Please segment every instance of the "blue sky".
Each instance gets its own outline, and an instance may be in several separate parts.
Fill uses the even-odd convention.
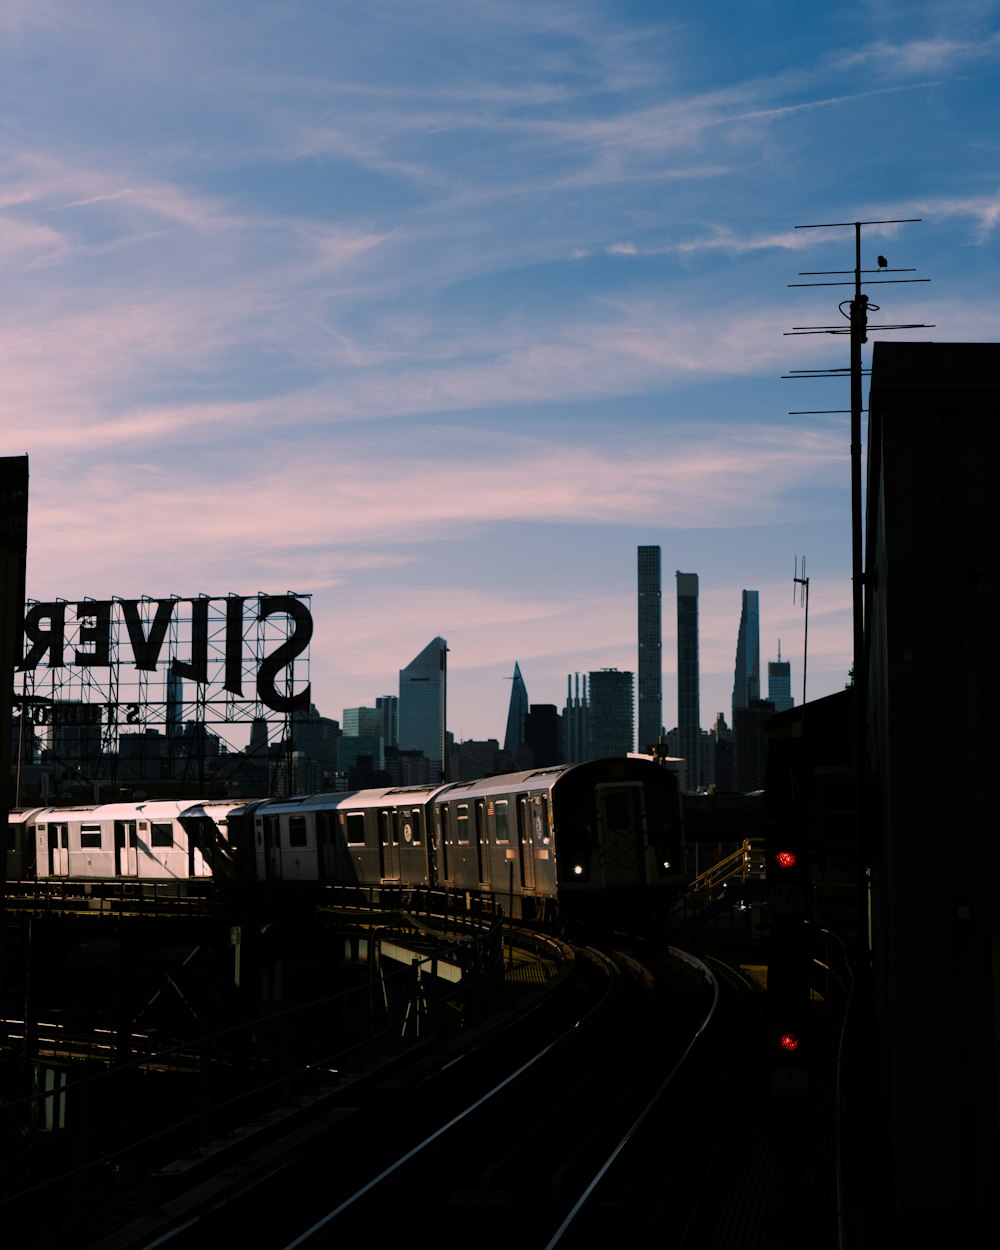
[[[666,727],[676,724],[674,569],[700,574],[702,723],[729,709],[742,588],[760,590],[762,665],[782,647],[801,695],[803,612],[792,600],[793,558],[806,554],[810,576],[809,696],[841,689],[851,662],[848,417],[788,415],[789,410],[847,407],[846,383],[782,381],[788,370],[848,363],[844,338],[784,338],[793,325],[833,323],[844,289],[789,290],[800,271],[852,268],[853,232],[794,230],[800,223],[922,217],[922,224],[869,229],[861,261],[915,268],[931,285],[871,287],[885,321],[935,323],[907,337],[996,340],[1000,323],[996,268],[1000,214],[1000,5],[993,3],[607,3],[494,0],[234,0],[223,2],[0,0],[0,327],[2,454],[31,456],[30,598],[311,592],[313,699],[328,716],[396,689],[398,671],[438,633],[449,640],[449,725],[459,738],[503,736],[512,665],[518,660],[532,701],[563,703],[568,672],[636,667],[635,546],[663,547]]]

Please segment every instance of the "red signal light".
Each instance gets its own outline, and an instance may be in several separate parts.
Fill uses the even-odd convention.
[[[781,1033],[779,1040],[779,1048],[786,1053],[794,1053],[798,1051],[800,1047],[800,1039],[799,1034],[790,1031],[786,1031]]]
[[[786,869],[794,868],[798,862],[798,857],[794,851],[788,850],[781,850],[776,853],[774,857],[776,863],[779,868]]]

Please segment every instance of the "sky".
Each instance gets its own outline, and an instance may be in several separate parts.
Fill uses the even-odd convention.
[[[730,711],[742,588],[760,591],[762,668],[782,650],[801,700],[805,613],[792,592],[796,558],[809,562],[808,698],[842,689],[851,664],[850,436],[846,381],[786,379],[790,370],[848,365],[844,336],[787,336],[793,326],[838,324],[849,288],[792,288],[803,273],[854,268],[854,229],[796,230],[814,223],[920,218],[920,223],[865,227],[862,258],[931,282],[867,287],[883,322],[933,326],[882,337],[995,341],[1000,325],[997,265],[1000,218],[1000,3],[875,0],[828,5],[560,0],[170,0],[0,0],[0,454],[30,456],[29,599],[293,592],[312,595],[312,700],[326,716],[398,691],[398,672],[438,634],[449,642],[449,727],[458,739],[502,737],[515,661],[533,703],[564,703],[568,673],[637,668],[636,546],[662,546],[665,726],[676,725],[676,569],[700,575],[701,724]]]

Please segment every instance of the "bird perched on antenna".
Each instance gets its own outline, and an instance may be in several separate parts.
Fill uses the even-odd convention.
[[[887,259],[882,255],[878,255],[877,260],[878,266],[880,270],[887,268]]]

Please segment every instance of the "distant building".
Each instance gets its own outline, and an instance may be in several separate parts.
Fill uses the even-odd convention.
[[[535,704],[530,707],[525,723],[524,744],[531,753],[531,767],[545,767],[564,763],[561,718],[555,705],[543,705]]]
[[[589,705],[588,714],[588,758],[593,759],[625,755],[634,750],[634,674],[610,668],[590,672],[588,680]]]
[[[701,784],[700,751],[700,682],[698,616],[698,596],[699,586],[697,574],[678,572],[676,574],[677,600],[677,669],[679,754],[688,761],[687,775],[690,789],[695,790]]]
[[[567,676],[567,698],[563,713],[564,761],[570,764],[582,762],[588,758],[588,707],[587,676],[583,674],[581,687],[581,674]]]
[[[791,689],[791,669],[790,662],[781,660],[780,647],[779,641],[778,656],[778,661],[768,661],[768,699],[774,706],[777,712],[786,711],[794,706],[794,701]]]
[[[457,744],[452,756],[456,762],[451,779],[457,781],[468,781],[513,770],[513,761],[506,751],[502,750],[497,739],[467,740]]]
[[[638,692],[638,740],[640,748],[645,751],[657,743],[663,728],[662,699],[662,617],[661,550],[659,546],[639,546],[637,553]]]
[[[383,715],[383,729],[382,734],[386,747],[398,746],[398,726],[399,704],[398,696],[390,695],[376,697],[376,708],[380,709]]]
[[[732,730],[726,723],[723,712],[718,712],[709,735],[713,740],[713,749],[715,773],[714,782],[716,791],[720,793],[735,792],[737,788],[736,777],[735,742]]]
[[[445,753],[447,644],[443,638],[435,637],[399,674],[399,747],[401,752],[417,750],[427,758],[431,782],[440,780],[444,771]]]
[[[735,728],[737,709],[745,708],[760,698],[759,621],[759,593],[755,590],[742,590],[742,610],[738,636],[732,701],[733,723]]]
[[[528,713],[529,705],[527,690],[517,662],[515,662],[508,712],[504,745],[504,749],[512,758],[516,756],[518,749],[524,741],[525,719]]]
[[[736,772],[736,789],[742,793],[752,793],[764,788],[767,751],[765,724],[775,712],[774,705],[767,700],[754,700],[746,707],[735,709],[734,725]]]

